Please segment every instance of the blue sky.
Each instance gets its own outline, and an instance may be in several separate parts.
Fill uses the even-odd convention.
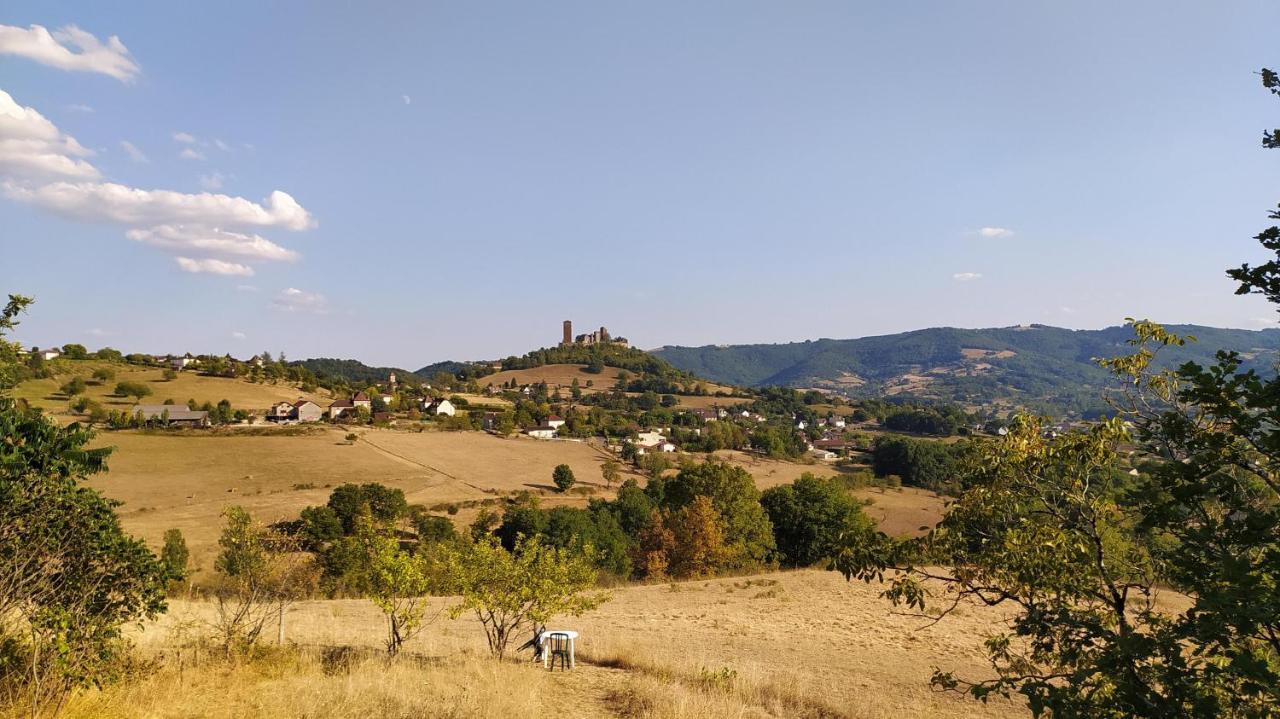
[[[1085,329],[1120,323],[1125,316],[1251,328],[1274,325],[1275,314],[1262,300],[1234,297],[1224,268],[1265,258],[1253,240],[1280,195],[1277,156],[1258,147],[1262,129],[1280,124],[1280,106],[1260,89],[1256,69],[1280,63],[1270,31],[1280,17],[1274,2],[1125,2],[279,3],[70,3],[9,1],[0,12],[0,89],[8,95],[10,146],[0,135],[0,289],[38,298],[17,337],[36,346],[76,341],[133,350],[348,357],[411,368],[440,359],[501,357],[555,342],[563,318],[584,329],[604,324],[643,347],[853,337],[934,326],[1002,326],[1030,321]]]

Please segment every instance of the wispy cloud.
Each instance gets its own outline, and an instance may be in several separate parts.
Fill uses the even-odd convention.
[[[91,114],[96,111],[93,107],[86,104],[75,103],[67,106],[69,110],[80,113]]]
[[[132,143],[128,141],[120,141],[120,146],[133,162],[141,164],[149,163],[149,159],[141,150]]]
[[[975,233],[982,238],[995,239],[1005,239],[1013,237],[1016,233],[1012,230],[1007,228],[995,226],[980,227]]]
[[[201,176],[200,181],[202,187],[208,190],[217,190],[222,189],[224,183],[225,177],[222,173],[216,171],[206,175]]]
[[[179,152],[178,157],[185,160],[195,160],[199,161],[205,159],[205,155],[201,152],[188,146]]]
[[[325,314],[328,310],[328,305],[326,297],[319,293],[306,291],[291,287],[281,291],[272,302],[277,309],[288,312],[306,312],[318,314]]]
[[[45,65],[63,70],[100,73],[130,83],[140,72],[140,68],[124,45],[117,36],[110,36],[105,43],[74,25],[68,25],[52,33],[45,27],[34,24],[27,28],[0,24],[0,53],[26,58]]]
[[[183,144],[195,144],[197,141],[195,137],[187,132],[175,131],[172,135],[172,139],[176,142]]]
[[[131,240],[165,250],[183,254],[196,253],[224,259],[291,262],[300,258],[298,253],[280,246],[259,235],[233,232],[217,228],[198,225],[163,225],[152,228],[130,230],[125,234]]]
[[[239,331],[234,331],[230,333],[231,338],[237,340],[243,340],[247,338],[246,333]]]
[[[981,279],[983,275],[981,273],[971,272],[960,272],[952,275],[953,280],[963,282],[967,282]]]
[[[208,258],[202,259],[196,259],[184,257],[176,257],[175,261],[182,270],[189,273],[203,273],[232,276],[251,276],[255,273],[252,268],[247,265]]]

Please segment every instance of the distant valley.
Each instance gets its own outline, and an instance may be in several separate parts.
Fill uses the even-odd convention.
[[[1109,376],[1093,360],[1129,353],[1130,328],[1117,326],[1098,330],[1073,330],[1041,325],[1011,327],[982,329],[932,328],[889,335],[840,340],[828,339],[792,343],[660,348],[653,353],[680,369],[717,382],[756,387],[775,385],[830,390],[854,398],[885,396],[958,402],[966,404],[1019,406],[1056,413],[1079,414],[1102,408],[1101,392],[1109,384]],[[1270,375],[1280,354],[1280,329],[1242,330],[1190,325],[1169,325],[1171,332],[1195,336],[1199,341],[1168,352],[1161,362],[1167,367],[1187,361],[1210,363],[1219,349],[1241,352],[1245,367]]]

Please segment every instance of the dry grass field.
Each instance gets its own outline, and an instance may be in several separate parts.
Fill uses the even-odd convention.
[[[256,436],[237,433],[146,433],[130,431],[101,433],[98,444],[114,447],[109,472],[92,478],[90,484],[125,504],[119,509],[125,528],[158,547],[164,529],[182,529],[197,567],[207,570],[221,525],[220,514],[226,505],[240,504],[264,522],[292,518],[306,506],[325,503],[333,487],[348,482],[377,482],[403,490],[411,503],[433,504],[483,499],[518,491],[549,488],[552,469],[561,462],[571,465],[580,483],[603,486],[599,467],[605,456],[587,443],[538,441],[521,437],[504,439],[476,432],[405,432],[369,429],[357,431],[361,439],[350,445],[344,439],[347,429],[322,427],[304,436]],[[571,494],[567,501],[586,503],[586,497]],[[461,512],[456,519],[469,522],[469,513]]]
[[[1009,717],[1026,715],[1019,705],[998,701],[985,705],[931,690],[926,683],[934,666],[970,676],[986,676],[980,652],[982,638],[998,627],[1000,616],[974,606],[935,626],[890,612],[875,586],[845,582],[837,573],[802,571],[754,577],[616,589],[613,600],[591,614],[555,623],[580,632],[578,668],[570,672],[549,672],[528,664],[502,663],[484,657],[482,631],[469,615],[454,621],[442,617],[405,648],[417,657],[388,666],[378,659],[357,664],[350,672],[326,673],[309,648],[320,645],[378,646],[384,625],[380,613],[364,600],[309,601],[295,606],[287,619],[288,641],[303,647],[266,662],[236,666],[215,663],[193,668],[189,653],[178,668],[173,649],[178,636],[188,636],[212,615],[208,604],[175,600],[166,616],[134,637],[143,655],[169,657],[137,683],[79,695],[68,708],[70,717],[215,717],[219,718],[350,717],[524,717],[529,716],[665,718],[821,717],[827,719],[882,719],[890,717]]]
[[[180,372],[173,381],[164,381],[161,368],[143,368],[129,365],[91,360],[57,360],[52,365],[58,372],[55,378],[25,381],[14,390],[14,397],[26,400],[64,421],[72,417],[68,410],[69,400],[59,392],[59,387],[77,375],[89,383],[85,395],[108,409],[125,410],[137,403],[133,398],[117,397],[111,394],[117,383],[124,381],[140,382],[151,388],[153,394],[142,401],[151,404],[162,404],[167,398],[183,406],[190,398],[200,403],[227,400],[237,409],[262,410],[279,401],[293,401],[303,396],[325,407],[332,401],[327,391],[304,393],[295,385],[284,382],[273,384],[254,384],[244,380],[202,376],[191,370]],[[100,367],[107,367],[115,371],[115,378],[95,385],[90,375]]]
[[[570,387],[574,378],[578,379],[584,393],[612,388],[619,375],[619,370],[608,366],[601,374],[591,374],[584,371],[585,365],[573,364],[550,364],[539,367],[519,370],[506,370],[480,378],[478,382],[482,388],[495,384],[500,385],[507,383],[514,379],[518,385],[533,384],[545,382],[551,387]],[[594,387],[589,389],[585,386],[588,380],[593,382]]]

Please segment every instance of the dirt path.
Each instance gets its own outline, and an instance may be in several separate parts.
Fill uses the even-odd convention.
[[[548,671],[556,688],[553,694],[553,699],[547,706],[553,716],[571,717],[577,719],[597,719],[605,717],[619,717],[619,697],[624,695],[629,674],[624,670],[591,665],[579,661],[572,671]]]

